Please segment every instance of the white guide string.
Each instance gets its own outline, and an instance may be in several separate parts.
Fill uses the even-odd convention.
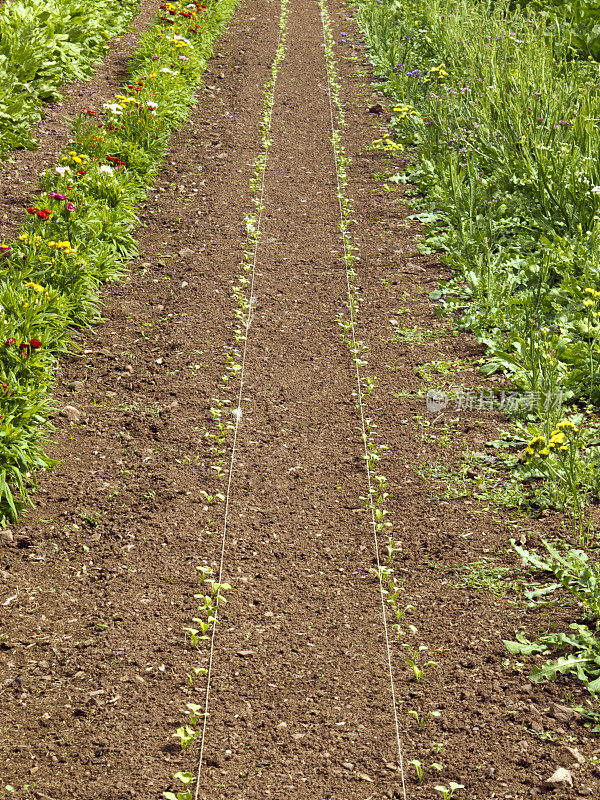
[[[256,301],[255,290],[255,280],[257,257],[263,211],[268,149],[270,145],[270,134],[274,102],[275,87],[278,67],[285,54],[285,36],[288,0],[281,0],[281,7],[278,44],[272,70],[269,99],[268,116],[263,127],[263,144],[260,191],[251,267],[251,276],[245,324],[245,330],[237,408],[233,409],[233,415],[235,420],[233,440],[225,500],[225,506],[218,578],[218,584],[222,583],[233,473],[236,454],[239,428],[242,418],[242,400],[244,384],[249,332],[253,318]],[[212,627],[202,730],[194,799],[198,800],[199,796],[201,774],[203,765],[209,707],[215,644],[215,636],[217,628],[219,605],[217,600]]]
[[[348,267],[351,251],[348,244],[348,235],[344,222],[344,213],[342,203],[342,193],[338,159],[340,131],[336,129],[334,111],[330,60],[333,61],[331,33],[329,23],[329,17],[324,0],[317,0],[321,14],[327,71],[328,91],[333,146],[340,216],[348,299],[348,307],[350,315],[352,344],[352,353],[357,354],[357,345],[355,335],[355,322],[351,282]],[[385,594],[381,574],[380,551],[374,505],[371,502],[371,523],[373,531],[384,631],[393,710],[402,787],[404,800],[407,798],[403,763],[403,753],[396,699],[396,692],[393,671],[385,602]],[[363,438],[368,485],[368,495],[370,499],[373,495],[372,478],[367,444],[368,440],[366,427],[360,370],[356,355],[354,359],[356,371],[358,406],[360,411],[362,439]],[[339,112],[343,123],[343,113],[340,107]]]

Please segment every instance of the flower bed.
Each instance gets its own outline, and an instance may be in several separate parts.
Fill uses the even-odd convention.
[[[3,6],[0,10],[0,156],[19,147],[35,149],[37,143],[30,130],[42,117],[41,103],[60,100],[59,86],[72,80],[88,78],[93,72],[94,64],[107,52],[109,40],[124,31],[139,7],[139,0],[54,0],[42,3],[31,0],[21,0]]]
[[[41,193],[35,205],[30,207],[18,239],[0,246],[0,365],[0,521],[3,525],[19,516],[35,484],[35,472],[54,463],[44,452],[43,439],[51,428],[48,420],[52,410],[49,394],[58,357],[71,347],[71,338],[76,326],[91,326],[100,320],[98,290],[101,281],[121,276],[126,261],[138,253],[133,235],[137,219],[135,206],[147,197],[147,188],[157,172],[173,126],[185,120],[214,41],[233,12],[236,0],[218,0],[205,6],[198,3],[169,3],[162,7],[158,20],[145,36],[131,64],[131,82],[101,109],[83,109],[75,122],[73,139],[57,165],[41,176]]]

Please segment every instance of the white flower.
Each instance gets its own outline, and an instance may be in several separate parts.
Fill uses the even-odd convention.
[[[174,41],[182,41],[186,43],[191,46],[191,41],[186,38],[178,34],[175,34],[174,39]]]
[[[160,70],[164,73],[170,75],[175,76],[178,74],[177,72],[165,67],[164,67]]]
[[[56,166],[55,171],[58,175],[63,176],[66,174],[71,172],[71,169],[67,166]]]
[[[106,102],[103,106],[104,109],[114,114],[119,115],[123,113],[121,106],[116,103],[111,104]]]
[[[152,110],[154,110],[158,107],[158,103],[155,102],[150,100],[147,100],[146,103],[147,107]]]
[[[99,167],[99,172],[101,172],[109,174],[113,176],[114,176],[114,171],[112,167],[108,165],[103,165]]]

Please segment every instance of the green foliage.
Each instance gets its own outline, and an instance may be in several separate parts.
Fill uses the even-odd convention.
[[[31,0],[17,0],[0,8],[0,156],[19,147],[34,149],[37,145],[29,130],[41,117],[40,103],[61,99],[59,87],[66,82],[90,78],[95,64],[106,52],[110,39],[123,32],[139,5],[138,0],[51,0],[42,4]]]
[[[521,547],[511,540],[512,546],[526,564],[536,571],[552,574],[557,581],[541,588],[525,592],[526,597],[535,602],[542,602],[561,588],[574,597],[582,612],[583,621],[571,623],[569,627],[571,632],[558,632],[541,635],[533,643],[521,633],[517,634],[517,641],[504,641],[509,652],[516,655],[546,655],[553,651],[567,650],[567,655],[560,655],[554,660],[547,660],[541,667],[534,666],[530,675],[531,681],[555,680],[559,675],[575,677],[585,683],[590,692],[594,694],[600,692],[600,642],[598,638],[598,622],[600,618],[600,566],[583,551],[578,549],[567,549],[564,553],[548,542],[543,541],[550,558],[542,557]]]
[[[404,178],[416,184],[424,197],[426,232],[421,249],[441,252],[453,275],[431,294],[463,329],[471,329],[488,350],[483,374],[504,373],[515,391],[528,402],[506,406],[504,410],[518,420],[555,427],[568,404],[600,406],[600,164],[598,160],[600,95],[592,38],[600,33],[596,1],[514,4],[503,0],[447,0],[426,4],[411,0],[360,0],[359,17],[373,63],[395,105],[392,127],[397,142],[415,149],[416,159]],[[597,459],[592,450],[581,448],[567,469],[554,458],[536,473],[553,485],[552,494],[559,498],[567,484],[582,536],[582,504],[576,500],[576,492],[595,483],[588,479]],[[580,43],[589,32],[587,50]]]
[[[557,35],[549,38],[546,16],[511,12],[505,2],[490,4],[476,0],[445,0],[431,5],[411,1],[360,4],[360,18],[374,64],[396,102],[392,124],[398,141],[418,146],[418,162],[408,173],[427,197],[428,247],[445,251],[444,259],[455,274],[434,296],[458,317],[460,326],[474,330],[490,349],[487,372],[506,371],[518,390],[539,393],[542,407],[549,397],[582,398],[599,403],[600,318],[596,293],[600,286],[600,254],[597,235],[600,206],[600,168],[595,154],[600,140],[595,120],[600,116],[600,93],[594,64],[572,58],[566,47],[557,47]]]

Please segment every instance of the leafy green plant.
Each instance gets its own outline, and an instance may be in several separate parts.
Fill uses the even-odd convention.
[[[572,523],[574,532],[582,544],[590,539],[592,528],[591,517],[585,520],[585,504],[590,480],[585,473],[589,473],[591,467],[590,463],[582,458],[582,451],[585,441],[585,433],[571,420],[563,418],[547,436],[537,434],[530,440],[525,450],[525,456],[535,460],[536,467],[556,486],[563,508],[573,509]]]
[[[534,665],[529,678],[535,682],[556,679],[559,675],[575,677],[584,683],[593,695],[600,691],[600,642],[597,637],[597,628],[600,617],[600,566],[581,550],[568,548],[563,552],[547,541],[543,542],[550,558],[545,558],[520,546],[511,539],[511,544],[526,565],[535,570],[553,575],[556,581],[541,588],[525,592],[526,597],[533,602],[540,602],[561,588],[574,597],[584,621],[569,624],[571,632],[559,632],[543,634],[532,643],[523,633],[516,634],[516,641],[504,641],[507,650],[514,655],[546,655],[554,651],[566,650],[568,654],[546,662],[540,667]]]
[[[409,657],[405,662],[412,670],[414,677],[417,682],[420,682],[427,668],[433,666],[437,666],[437,662],[431,660],[419,666],[419,658],[422,652],[427,651],[428,647],[422,643],[418,648],[412,649],[410,645],[405,645],[409,650]]]
[[[164,800],[192,800],[193,797],[190,789],[186,789],[185,791],[176,793],[170,792],[163,792]],[[195,777],[189,772],[179,772],[174,775],[174,779],[180,781],[184,786],[189,787]]]
[[[422,782],[427,772],[434,770],[439,772],[443,770],[443,766],[436,762],[432,763],[429,767],[425,768],[419,760],[414,759],[407,762],[415,768],[417,780],[418,784]]]
[[[450,780],[449,786],[438,785],[434,787],[434,790],[440,792],[444,800],[451,800],[454,796],[457,790],[464,788],[464,785],[458,783]]]

